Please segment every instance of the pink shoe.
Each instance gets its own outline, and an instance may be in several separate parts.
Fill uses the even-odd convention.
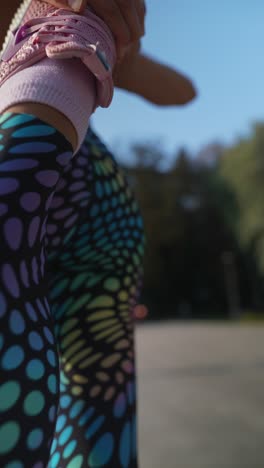
[[[6,37],[2,51],[0,63],[0,87],[10,77],[19,71],[30,66],[46,57],[57,59],[80,58],[97,79],[97,105],[108,107],[111,102],[113,94],[113,86],[112,71],[116,58],[116,54],[113,37],[106,24],[87,8],[83,16],[63,9],[57,9],[44,2],[37,0],[24,0],[14,17]]]

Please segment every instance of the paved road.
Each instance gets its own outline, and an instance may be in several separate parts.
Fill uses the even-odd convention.
[[[171,322],[160,324],[142,324],[137,327],[137,339],[139,383],[140,468],[264,468],[264,326],[192,324],[184,324]]]

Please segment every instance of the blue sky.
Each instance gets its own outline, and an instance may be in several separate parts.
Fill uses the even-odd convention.
[[[126,148],[134,141],[151,141],[160,142],[169,153],[175,152],[179,147],[184,146],[194,153],[209,143],[219,141],[229,144],[246,135],[255,121],[264,121],[264,75],[263,30],[264,4],[263,0],[147,0],[148,14],[146,24],[147,33],[143,41],[143,50],[165,63],[169,63],[192,78],[198,90],[199,97],[186,107],[161,108],[154,106],[139,98],[124,92],[117,91],[110,109],[97,111],[93,119],[94,127],[104,140],[125,161]]]

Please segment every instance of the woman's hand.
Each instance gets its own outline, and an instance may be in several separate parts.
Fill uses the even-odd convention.
[[[147,56],[140,53],[140,43],[138,42],[130,47],[125,59],[121,63],[116,65],[113,75],[115,86],[138,95],[151,102],[157,105],[164,106],[169,106],[184,105],[193,100],[197,94],[195,87],[190,79],[177,70],[161,63]]]
[[[131,80],[134,80],[135,69],[138,55],[140,52],[140,47],[141,45],[139,40],[134,42],[126,48],[126,52],[124,57],[122,61],[115,66],[113,73],[113,77],[115,86],[123,89],[127,89],[127,85]]]
[[[143,36],[145,31],[144,26],[144,22],[146,10],[144,0],[44,0],[46,1],[54,6],[59,7],[67,8],[79,13],[83,11],[87,4],[91,7],[97,16],[101,18],[109,27],[116,41],[117,53],[118,62],[122,60],[126,54],[127,48],[130,44],[138,40]]]

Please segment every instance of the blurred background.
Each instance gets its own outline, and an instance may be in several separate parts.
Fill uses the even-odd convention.
[[[117,91],[110,110],[97,112],[94,118],[96,129],[113,150],[127,171],[140,203],[145,222],[147,241],[144,299],[151,309],[150,319],[181,318],[224,318],[252,314],[262,315],[264,311],[264,219],[263,214],[264,182],[264,62],[262,58],[264,4],[259,0],[202,0],[164,0],[163,4],[148,0],[147,32],[142,45],[143,51],[187,74],[193,81],[198,91],[198,97],[185,107],[160,108],[125,92]]]
[[[147,238],[144,287],[142,301],[149,307],[149,315],[137,330],[139,378],[139,437],[142,468],[263,468],[264,418],[263,374],[264,364],[264,335],[262,323],[264,316],[264,92],[263,28],[264,4],[261,0],[165,0],[161,2],[148,0],[147,33],[142,45],[145,52],[187,74],[193,81],[198,91],[198,97],[186,107],[158,108],[134,96],[117,91],[110,110],[97,112],[94,121],[96,129],[114,152],[125,169],[138,198],[144,219]]]

